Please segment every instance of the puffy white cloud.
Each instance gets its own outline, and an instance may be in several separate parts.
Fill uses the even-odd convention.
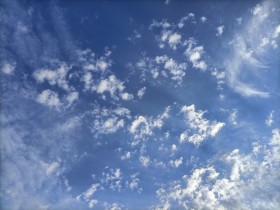
[[[182,142],[188,139],[188,141],[198,146],[201,142],[210,137],[213,137],[217,135],[217,134],[220,130],[225,124],[225,123],[213,121],[213,122],[208,121],[207,119],[203,118],[205,111],[200,111],[202,110],[196,111],[195,109],[195,105],[192,105],[188,106],[184,106],[181,108],[181,112],[184,113],[186,123],[189,127],[193,134],[186,135],[190,132],[186,131],[180,135],[180,142]]]
[[[148,167],[150,164],[151,163],[150,158],[149,156],[140,156],[139,159],[140,163],[145,167]]]
[[[134,97],[133,95],[126,92],[121,94],[121,98],[126,101],[132,100]]]
[[[175,61],[171,58],[169,59],[165,62],[164,67],[165,69],[169,70],[169,71],[172,76],[170,77],[174,80],[179,81],[177,82],[182,82],[182,78],[185,76],[185,72],[187,68],[187,67],[186,63],[181,63],[179,64],[175,62]]]
[[[13,73],[15,69],[16,66],[15,63],[9,63],[5,62],[7,63],[2,64],[1,69],[1,71],[5,74],[9,75]]]
[[[176,85],[181,84],[186,73],[185,73],[187,69],[187,63],[185,62],[180,63],[175,60],[176,59],[170,58],[166,55],[160,55],[162,56],[157,56],[153,59],[149,58],[150,57],[145,57],[139,61],[136,65],[136,66],[142,70],[142,74],[141,77],[146,80],[146,79],[150,73],[151,74],[153,79],[157,79],[158,82],[160,82],[159,78],[163,78],[167,79],[171,78],[172,80],[177,82]],[[150,79],[150,75],[149,76]]]
[[[93,208],[98,202],[98,200],[93,199],[89,201],[88,204],[89,208]]]
[[[194,169],[190,175],[184,175],[181,180],[174,181],[166,188],[161,188],[157,191],[157,195],[161,203],[154,208],[157,209],[169,209],[173,207],[191,209],[255,209],[278,209],[280,195],[275,186],[279,186],[279,175],[278,171],[280,166],[279,164],[280,140],[280,129],[274,129],[269,143],[265,145],[253,144],[253,150],[247,154],[242,154],[237,148],[230,152],[219,157],[217,161],[218,165],[223,164],[230,169],[230,173],[224,173],[224,169],[213,166],[202,167]],[[268,197],[267,192],[272,192]],[[267,179],[268,175],[271,178]]]
[[[125,126],[125,119],[129,119],[131,116],[130,117],[130,112],[128,109],[120,107],[113,109],[100,108],[98,105],[97,108],[96,106],[92,112],[92,113],[94,120],[91,129],[93,133],[97,136],[104,134],[111,134],[117,132],[117,131]]]
[[[33,73],[33,77],[35,78],[37,82],[42,83],[47,80],[49,84],[52,85],[56,85],[60,87],[65,90],[69,90],[69,86],[66,77],[68,72],[70,68],[70,67],[63,63],[62,63],[58,69],[54,70],[45,69],[37,70]]]
[[[208,66],[206,62],[203,59],[202,61],[202,56],[204,53],[203,46],[193,46],[196,45],[196,41],[192,39],[189,39],[187,42],[187,46],[188,46],[185,52],[184,53],[188,58],[191,63],[192,63],[193,67],[198,69],[205,70],[206,70]]]
[[[123,173],[122,173],[120,168],[115,168],[115,169],[107,167],[107,171],[106,171],[102,173],[102,177],[101,182],[103,187],[106,187],[114,191],[120,191],[122,190],[124,186],[123,179]]]
[[[79,96],[79,93],[77,92],[72,92],[67,95],[66,99],[70,105],[75,101],[78,100]]]
[[[224,26],[222,25],[217,27],[217,31],[216,36],[221,36],[223,34],[224,30]]]
[[[48,89],[46,90],[45,90],[38,95],[36,101],[37,99],[37,102],[50,107],[55,107],[57,108],[62,105],[62,104],[58,96],[58,94]]]
[[[139,90],[137,93],[138,98],[139,96],[139,100],[140,98],[141,100],[144,95],[146,90],[146,87],[144,87],[140,89]]]
[[[133,95],[125,92],[123,92],[125,88],[125,87],[122,82],[118,79],[117,79],[115,75],[110,75],[108,78],[100,80],[99,84],[93,88],[97,93],[102,94],[106,92],[109,92],[112,98],[118,99],[120,97],[124,100],[131,100],[133,99]]]
[[[136,141],[133,142],[133,144],[135,144],[140,143],[137,141],[148,136],[151,136],[153,133],[153,129],[157,128],[159,129],[163,126],[164,120],[168,118],[169,116],[170,107],[167,107],[163,113],[155,118],[151,117],[150,118],[143,116],[137,116],[130,126],[129,131],[134,137]]]
[[[175,50],[176,49],[178,44],[181,42],[181,38],[182,38],[180,34],[176,33],[172,33],[174,34],[170,34],[168,38],[168,42],[171,48]]]
[[[203,23],[207,21],[207,19],[204,15],[202,18],[201,16],[201,20],[200,18],[201,22],[203,22]]]
[[[183,164],[183,157],[180,157],[180,158],[173,160],[170,161],[170,165],[173,167],[177,168],[181,165]]]
[[[89,49],[85,49],[87,50],[79,50],[77,51],[78,57],[84,70],[89,71],[104,73],[106,71],[111,67],[112,63],[111,59],[109,57],[111,53],[111,52],[107,50],[105,53],[105,55],[98,58],[96,58],[96,55]]]

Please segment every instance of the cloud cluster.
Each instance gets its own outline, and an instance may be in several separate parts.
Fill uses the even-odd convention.
[[[186,105],[181,108],[181,112],[183,113],[185,117],[185,121],[189,129],[182,133],[180,137],[180,142],[189,141],[199,147],[200,143],[207,139],[207,138],[216,136],[220,130],[225,124],[225,123],[215,121],[211,122],[203,117],[205,113],[205,111],[198,110],[197,112],[195,109],[195,105],[186,106]]]
[[[156,192],[161,203],[153,209],[169,209],[173,208],[196,209],[232,209],[236,208],[243,209],[276,209],[280,207],[279,200],[280,196],[279,192],[270,194],[266,192],[275,192],[274,189],[280,186],[279,179],[279,173],[275,173],[279,166],[279,155],[275,156],[279,151],[280,143],[280,129],[274,129],[269,144],[261,146],[253,142],[253,148],[250,154],[240,154],[240,150],[236,149],[231,152],[220,157],[219,162],[230,168],[229,174],[219,170],[214,165],[210,166],[197,168],[189,175],[183,176],[181,180],[175,181],[167,188],[161,188]],[[268,175],[271,178],[267,179]]]

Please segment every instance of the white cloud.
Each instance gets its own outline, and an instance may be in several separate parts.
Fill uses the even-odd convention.
[[[189,39],[187,42],[188,47],[184,53],[188,58],[191,63],[192,63],[193,67],[198,69],[205,70],[206,70],[208,66],[206,62],[203,60],[202,59],[202,55],[204,54],[204,50],[203,46],[197,46],[193,47],[195,44],[196,46],[196,41],[192,39]]]
[[[50,107],[54,107],[58,108],[61,104],[61,102],[58,96],[58,94],[52,91],[47,89],[48,90],[45,90],[38,95],[36,101],[37,99],[37,102]]]
[[[77,92],[72,92],[67,95],[66,99],[70,105],[75,101],[78,100],[79,96],[79,93]]]
[[[133,95],[126,92],[121,94],[121,98],[126,101],[132,100],[134,97]]]
[[[110,204],[106,202],[104,204],[105,210],[122,210],[123,208],[123,206],[117,203],[114,203]]]
[[[267,145],[257,145],[258,153],[253,150],[247,154],[243,154],[237,149],[221,156],[216,161],[218,165],[223,164],[222,168],[214,165],[210,166],[195,168],[191,174],[182,176],[181,180],[175,180],[169,184],[165,188],[161,188],[156,192],[161,203],[153,209],[169,209],[173,207],[188,209],[268,209],[278,209],[280,195],[275,187],[279,185],[279,171],[280,129],[274,129],[272,132],[272,137]],[[229,173],[224,173],[224,167],[229,167]],[[272,192],[268,196],[267,192]],[[268,175],[271,178],[267,179]]]
[[[111,53],[111,51],[106,50],[105,55],[98,58],[96,58],[96,55],[89,49],[85,49],[87,50],[79,50],[77,51],[78,57],[81,63],[83,69],[87,71],[100,72],[101,74],[105,72],[111,67],[112,63],[111,59],[109,57]]]
[[[173,160],[170,161],[170,165],[173,167],[177,168],[181,165],[183,164],[183,157],[180,157],[180,158]]]
[[[139,96],[139,100],[140,98],[141,100],[144,95],[146,90],[146,87],[144,87],[140,89],[139,90],[137,93],[138,98]]]
[[[97,200],[93,199],[89,201],[88,204],[89,208],[93,208],[98,202]]]
[[[172,24],[168,23],[165,19],[163,20],[160,22],[159,22],[155,20],[154,19],[152,23],[149,27],[150,30],[154,28],[161,28],[166,29],[171,27],[171,25]]]
[[[127,152],[123,155],[121,156],[121,160],[126,160],[130,159],[132,155],[131,156],[131,152],[127,151],[129,152]]]
[[[233,40],[229,43],[232,48],[232,53],[229,53],[229,57],[225,60],[225,68],[227,72],[226,76],[228,81],[228,85],[236,92],[246,97],[261,97],[265,98],[270,96],[269,91],[263,89],[266,85],[262,78],[266,77],[267,68],[272,68],[271,61],[271,56],[272,50],[269,46],[269,43],[273,48],[277,48],[277,43],[273,37],[277,28],[275,24],[276,18],[273,14],[274,6],[273,1],[265,1],[260,4],[256,5],[251,11],[253,15],[242,24],[242,28],[239,28],[235,33]]]
[[[13,63],[4,63],[3,65],[2,63],[1,71],[5,74],[9,75],[13,73],[15,69],[16,65]]]
[[[202,18],[201,16],[201,20],[200,18],[201,22],[203,22],[203,23],[207,21],[207,19],[204,15]]]
[[[70,67],[62,63],[59,68],[55,70],[51,70],[45,69],[37,70],[33,73],[33,77],[35,78],[37,82],[42,83],[47,80],[50,85],[56,85],[67,91],[69,90],[69,86],[66,77],[68,72],[70,68]]]
[[[145,137],[150,136],[153,134],[153,129],[157,128],[159,129],[163,126],[164,122],[164,120],[168,118],[169,116],[170,107],[167,107],[163,113],[155,118],[151,117],[150,118],[143,116],[137,116],[135,120],[132,123],[129,129],[129,132],[134,135],[135,140],[139,140]],[[133,144],[137,144],[139,142],[137,141],[135,142],[133,142]]]
[[[151,162],[149,156],[140,156],[139,159],[140,163],[145,167],[148,167],[149,166]]]
[[[128,38],[129,41],[134,42],[136,40],[141,38],[143,36],[136,30],[134,30],[133,33],[134,34],[129,37]]]
[[[222,25],[223,26],[219,26],[218,25],[217,30],[216,36],[221,36],[223,34],[224,30],[224,26]]]
[[[241,25],[243,20],[242,17],[238,17],[240,18],[236,18],[237,23],[240,25]]]
[[[169,70],[169,71],[172,76],[170,77],[174,80],[178,81],[179,83],[182,82],[183,77],[185,76],[185,72],[187,68],[187,67],[186,63],[179,63],[179,64],[175,62],[171,57],[170,59],[169,59],[165,62],[164,67],[165,69]]]
[[[94,118],[91,129],[93,133],[97,136],[105,134],[111,134],[117,132],[117,131],[125,126],[125,119],[127,119],[131,118],[129,110],[125,108],[119,107],[111,110],[97,106],[92,110],[93,120]]]
[[[102,173],[102,177],[101,182],[103,187],[106,187],[114,191],[120,191],[122,190],[124,186],[123,179],[123,173],[122,173],[120,168],[115,168],[115,169],[107,167],[107,171]]]
[[[196,145],[197,147],[203,141],[210,137],[213,137],[217,135],[217,134],[220,130],[225,124],[225,123],[215,121],[211,122],[202,117],[204,116],[205,111],[196,111],[195,109],[195,105],[192,105],[188,106],[183,106],[181,110],[182,113],[184,113],[185,119],[187,124],[192,131],[194,133],[191,135],[187,135],[188,132],[186,131],[180,135],[180,142],[186,141],[184,140],[188,137],[188,141]]]
[[[238,124],[237,121],[237,113],[238,113],[236,109],[232,110],[231,114],[230,112],[229,120],[231,124],[236,126]]]
[[[178,28],[181,28],[179,29],[183,28],[186,22],[189,21],[192,23],[196,23],[195,19],[195,15],[192,13],[188,13],[187,15],[181,18],[178,24]]]
[[[280,36],[280,25],[279,25],[275,27],[275,32],[274,30],[273,38],[276,38]]]
[[[177,46],[181,41],[181,35],[177,33],[172,33],[174,34],[170,34],[168,38],[168,42],[171,48],[175,50],[177,47]]]
[[[100,184],[96,183],[98,184],[93,184],[83,193],[81,194],[83,195],[84,199],[88,201],[98,189],[100,186]]]
[[[274,111],[271,111],[267,117],[266,121],[265,119],[265,124],[269,127],[273,124],[274,120],[273,121],[274,115]]]

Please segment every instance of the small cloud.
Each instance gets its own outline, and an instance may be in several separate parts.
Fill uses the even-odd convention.
[[[139,99],[142,99],[143,95],[144,96],[146,89],[146,87],[141,88],[137,93],[137,97],[138,95]]]
[[[204,15],[203,17],[200,18],[202,19],[200,19],[202,23],[204,23],[208,20],[207,19]]]
[[[240,18],[236,18],[237,23],[240,25],[241,25],[243,20],[242,17],[238,17]]]
[[[221,36],[223,34],[224,30],[224,26],[222,25],[223,26],[219,26],[218,25],[217,30],[216,36]]]
[[[61,102],[59,98],[58,99],[58,94],[48,89],[46,90],[45,90],[41,93],[38,95],[37,100],[38,103],[51,107],[55,107],[58,108],[61,104]]]
[[[93,199],[91,200],[90,200],[88,204],[89,208],[93,208],[98,202],[98,200]]]
[[[165,4],[167,5],[170,4],[171,0],[165,0]]]
[[[139,160],[144,167],[148,167],[150,164],[150,160],[149,156],[141,156],[140,155]]]
[[[271,111],[267,117],[266,121],[265,119],[265,124],[269,127],[273,124],[274,120],[273,121],[274,115],[274,111],[275,110]]]
[[[15,63],[4,63],[1,68],[1,70],[4,74],[9,75],[10,75],[14,72],[16,65]]]

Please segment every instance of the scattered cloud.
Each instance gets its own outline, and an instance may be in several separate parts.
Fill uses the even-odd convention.
[[[186,105],[181,108],[181,112],[183,113],[185,117],[185,121],[189,128],[190,129],[181,134],[180,139],[181,143],[182,142],[186,140],[198,146],[200,145],[200,143],[207,139],[207,138],[216,136],[220,130],[225,124],[225,123],[215,121],[211,122],[204,118],[203,117],[206,111],[200,111],[202,110],[196,111],[195,109],[195,105],[186,106]],[[192,133],[193,134],[188,134],[188,133]]]

